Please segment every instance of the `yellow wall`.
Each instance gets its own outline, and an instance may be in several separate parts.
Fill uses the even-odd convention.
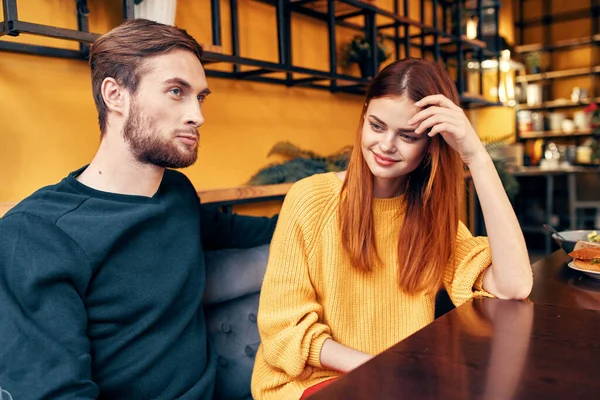
[[[18,201],[40,186],[52,183],[90,160],[97,146],[99,137],[87,66],[86,62],[4,53],[0,55],[0,88],[6,100],[0,110],[0,170],[4,172],[0,189],[0,202]],[[206,124],[201,130],[201,146],[198,163],[185,171],[198,189],[243,185],[252,174],[268,162],[265,155],[276,141],[286,139],[304,147],[325,153],[333,152],[350,143],[356,128],[361,102],[360,96],[336,95],[323,91],[217,79],[208,79],[213,93],[205,106]],[[251,1],[240,1],[241,39],[242,55],[276,60],[275,22],[273,8]],[[72,10],[72,0],[58,0],[54,4],[41,0],[19,2],[20,19],[74,28],[75,22]],[[211,38],[208,1],[178,1],[177,22],[200,41],[207,42]],[[118,23],[119,1],[106,2],[92,1],[90,5],[93,31],[102,32]],[[312,43],[323,43],[321,31],[305,30],[299,38],[300,61],[310,65],[311,59],[324,69],[322,52],[310,51]],[[40,44],[40,38],[31,37],[25,38]],[[228,26],[223,26],[223,35],[227,39]],[[223,7],[223,16],[228,16],[228,9]]]
[[[99,139],[96,113],[92,98],[88,67],[85,62],[0,52],[0,90],[4,100],[0,110],[0,168],[1,174],[0,202],[17,202],[39,187],[58,181],[69,172],[87,163],[94,155]],[[300,146],[324,154],[331,153],[352,142],[362,102],[361,96],[334,94],[318,90],[208,78],[213,93],[205,105],[206,124],[201,129],[201,144],[198,163],[185,171],[197,189],[205,189],[243,185],[253,173],[271,161],[265,156],[274,143],[280,140],[289,140]],[[277,61],[276,25],[274,8],[254,1],[239,0],[240,42],[242,56]],[[295,65],[328,69],[326,30],[325,24],[297,15],[292,22]],[[20,20],[72,28],[76,28],[73,0],[18,0]],[[207,43],[211,41],[209,1],[179,0],[176,19],[177,25],[186,29],[200,42]],[[102,33],[120,22],[121,0],[90,0],[90,30]],[[12,41],[76,48],[77,43],[24,35],[20,38],[1,38]],[[222,0],[224,51],[229,52],[229,2]],[[411,0],[411,17],[419,18],[419,1]],[[352,36],[352,31],[339,29],[339,42]],[[379,0],[380,7],[392,10],[392,0]],[[276,203],[268,211],[276,210]]]

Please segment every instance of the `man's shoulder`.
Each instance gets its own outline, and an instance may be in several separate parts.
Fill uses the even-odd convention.
[[[5,214],[3,218],[12,218],[25,215],[32,216],[54,223],[64,215],[78,208],[88,197],[77,193],[64,190],[64,186],[62,182],[60,183],[43,187],[21,201]]]

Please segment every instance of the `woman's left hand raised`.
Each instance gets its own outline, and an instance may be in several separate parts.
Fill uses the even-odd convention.
[[[487,152],[467,117],[462,109],[444,95],[439,94],[425,97],[414,104],[422,109],[408,121],[409,124],[417,126],[415,133],[420,134],[429,130],[428,136],[432,137],[438,134],[440,134],[450,147],[457,151],[464,163],[469,166],[481,156],[487,156]]]

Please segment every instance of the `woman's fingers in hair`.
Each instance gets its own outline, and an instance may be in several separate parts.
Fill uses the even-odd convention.
[[[435,105],[451,109],[458,110],[463,110],[452,101],[445,96],[440,94],[433,95],[427,96],[420,100],[414,103],[418,107],[434,106]]]
[[[459,121],[455,117],[447,115],[440,114],[436,114],[423,121],[415,131],[415,133],[419,134],[428,130],[438,125],[443,124],[450,124],[455,126],[459,126]]]
[[[437,106],[433,106],[426,109],[420,111],[406,122],[410,125],[417,125],[421,124],[415,131],[415,133],[419,133],[424,130],[421,128],[423,127],[422,123],[431,119],[438,120],[438,117],[444,116],[448,118],[452,118],[456,113],[455,111],[442,107]]]
[[[428,133],[428,137],[433,137],[438,134],[445,134],[443,133],[455,134],[458,129],[456,126],[450,123],[445,122],[435,125]]]

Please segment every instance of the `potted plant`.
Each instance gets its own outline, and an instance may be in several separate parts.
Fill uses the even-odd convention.
[[[340,171],[345,169],[350,157],[351,147],[344,147],[337,152],[328,156],[322,156],[311,151],[303,149],[287,141],[276,143],[267,156],[276,155],[282,156],[288,160],[283,162],[270,164],[260,170],[249,180],[248,185],[263,185],[285,183],[292,183],[309,176],[319,173]]]
[[[536,74],[541,72],[541,54],[538,52],[532,52],[531,53],[527,53],[524,57],[526,68],[528,74]]]
[[[371,46],[366,39],[364,35],[356,35],[351,41],[342,47],[342,52],[341,63],[344,68],[354,63],[358,64],[363,78],[368,78],[370,74],[368,73],[371,60]],[[389,56],[384,45],[384,40],[382,35],[377,35],[376,44],[377,42],[377,68],[374,72],[375,74],[378,72],[380,64],[389,58]]]
[[[600,135],[600,109],[597,104],[594,102],[585,107],[584,110],[585,114],[589,116],[590,126],[594,135]]]
[[[509,199],[513,200],[520,190],[519,183],[512,171],[514,169],[509,162],[501,156],[502,149],[506,147],[510,141],[515,137],[513,133],[489,140],[484,141],[484,146],[491,158],[499,176],[505,191]]]

